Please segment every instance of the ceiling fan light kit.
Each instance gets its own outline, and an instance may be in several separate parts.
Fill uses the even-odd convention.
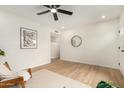
[[[54,20],[57,21],[58,21],[58,19],[57,12],[69,15],[72,15],[73,13],[73,12],[61,9],[59,9],[60,5],[42,5],[45,6],[47,8],[48,8],[50,9],[42,12],[37,13],[37,15],[40,15],[45,14],[50,12],[53,13]]]
[[[50,11],[53,13],[57,12],[56,9],[52,8]]]

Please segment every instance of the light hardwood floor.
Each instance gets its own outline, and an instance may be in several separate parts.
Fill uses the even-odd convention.
[[[120,87],[124,87],[124,78],[119,70],[110,68],[100,67],[98,66],[85,64],[72,62],[64,61],[56,59],[57,60],[52,60],[52,63],[42,66],[40,66],[36,68],[32,69],[32,71],[38,71],[36,70],[46,69],[57,73],[73,79],[76,80],[77,80],[83,83],[91,86],[92,87],[96,87],[96,85],[99,81],[103,80],[112,81],[119,85]]]

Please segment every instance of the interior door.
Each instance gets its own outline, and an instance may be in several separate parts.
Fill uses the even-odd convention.
[[[119,46],[120,44],[119,49],[119,63],[120,67],[119,67],[123,75],[124,75],[124,29],[122,27],[119,32],[120,36],[119,34]]]

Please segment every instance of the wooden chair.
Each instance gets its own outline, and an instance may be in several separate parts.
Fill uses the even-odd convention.
[[[12,77],[14,78],[4,79],[1,81],[0,82],[0,88],[7,88],[15,85],[19,85],[20,87],[25,88],[25,86],[24,82],[23,77],[14,77],[16,78]]]
[[[25,82],[23,77],[19,76],[15,77],[4,79],[0,81],[0,88],[6,88],[11,86],[14,85],[18,84],[20,87],[25,88],[25,83],[27,82]],[[6,61],[4,64],[11,72],[11,69],[8,63]],[[28,74],[29,72],[30,75],[32,79],[32,75],[30,67],[29,69],[24,69],[27,70]]]

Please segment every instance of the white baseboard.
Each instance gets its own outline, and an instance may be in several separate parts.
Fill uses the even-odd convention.
[[[73,62],[86,64],[99,66],[104,67],[115,69],[119,69],[120,68],[116,67],[106,65],[102,65],[98,64],[93,61],[85,60],[79,61],[81,60],[71,60],[73,59],[59,58],[62,60]]]

